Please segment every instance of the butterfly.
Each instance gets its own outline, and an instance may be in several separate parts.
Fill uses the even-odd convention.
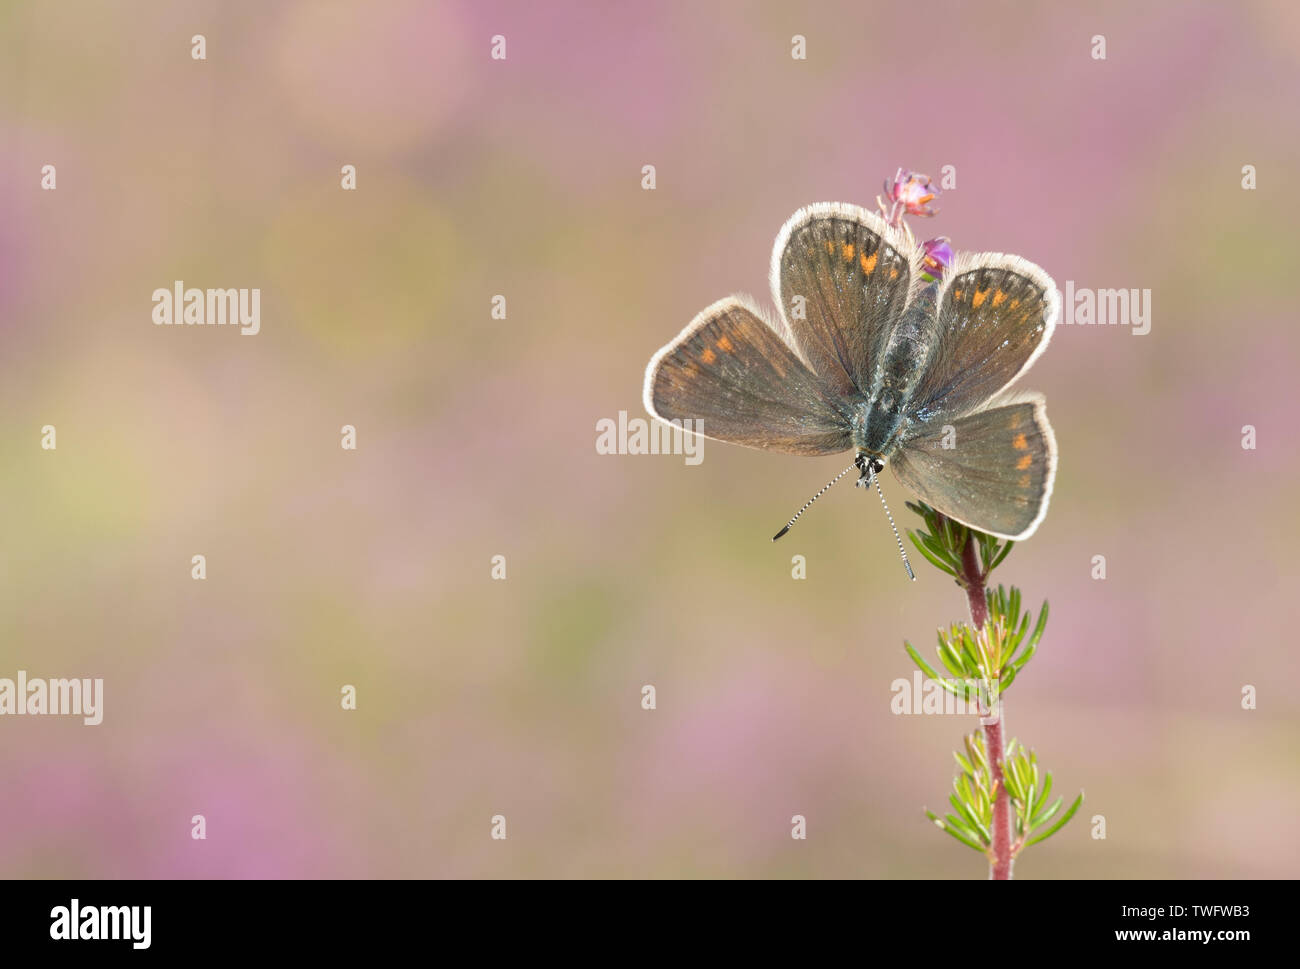
[[[1039,267],[1015,255],[958,253],[940,279],[928,278],[922,251],[908,232],[853,204],[821,203],[799,209],[780,230],[773,249],[770,283],[779,314],[774,321],[744,296],[731,296],[706,308],[648,362],[643,398],[648,412],[662,421],[694,420],[701,436],[754,448],[810,456],[855,451],[854,465],[868,481],[889,465],[900,482],[930,506],[961,523],[1003,539],[1022,540],[1033,534],[1047,512],[1058,455],[1043,396],[1009,389],[1046,348],[1060,313],[1060,296],[1052,279]]]

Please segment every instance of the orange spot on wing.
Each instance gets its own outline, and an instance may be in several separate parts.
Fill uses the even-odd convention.
[[[1006,301],[1008,297],[1006,292],[1000,289],[995,292],[992,302],[995,307],[999,306]]]
[[[900,272],[896,265],[891,267],[890,278],[891,280],[895,279],[899,276]]]
[[[860,264],[864,273],[870,275],[874,270],[877,263],[878,253],[873,253],[869,256],[864,252],[860,257]]]
[[[1031,454],[1024,454],[1018,461],[1016,465],[1017,470],[1026,470],[1032,465],[1033,459]]]
[[[735,348],[727,336],[723,335],[717,340],[716,347],[726,353],[733,353]]]
[[[971,302],[973,307],[976,308],[980,307],[987,297],[988,293],[987,289],[974,291]]]
[[[700,356],[702,361],[707,364],[713,364],[716,360],[716,356],[711,348],[705,347],[702,351]]]
[[[1020,301],[1018,298],[1012,300],[1010,304],[1010,308],[1014,310],[1020,305]]]
[[[828,254],[834,254],[834,242],[828,239],[825,243],[826,249]]]
[[[953,290],[954,299],[959,300],[963,298],[964,294],[964,290],[958,288]]]
[[[1026,436],[1023,432],[1018,434],[1017,434],[1013,440],[1013,447],[1018,450],[1027,450],[1028,446]]]
[[[846,261],[851,261],[854,257],[856,250],[855,246],[850,243],[844,243],[842,250],[842,258]]]

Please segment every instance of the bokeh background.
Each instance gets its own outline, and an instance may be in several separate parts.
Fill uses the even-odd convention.
[[[1008,696],[1008,724],[1086,805],[1067,829],[1019,859],[1018,878],[1280,877],[1298,874],[1297,518],[1295,249],[1300,10],[1294,4],[812,4],[274,2],[0,4],[0,675],[104,677],[105,722],[31,717],[0,719],[0,875],[11,877],[986,877],[983,860],[930,826],[921,808],[943,806],[966,719],[891,715],[890,682],[911,675],[904,638],[929,650],[935,627],[964,616],[962,593],[923,561],[907,584],[878,502],[842,484],[777,547],[768,538],[844,461],[794,458],[706,443],[703,460],[596,453],[597,420],[640,415],[645,362],[702,307],[737,290],[770,302],[765,274],[775,232],[800,204],[835,199],[869,205],[897,166],[958,173],[936,220],[913,225],[965,248],[1017,252],[1079,286],[1151,289],[1152,331],[1063,326],[1023,384],[1046,393],[1062,456],[1050,515],[998,574],[1053,610],[1039,656]],[[151,292],[179,278],[196,287],[260,287],[263,332],[153,326]],[[341,685],[357,685],[359,710],[340,710]],[[357,426],[358,450],[340,449],[341,425]],[[207,581],[191,580],[191,555],[207,555]],[[357,166],[358,190],[340,190],[343,164]],[[57,165],[57,190],[40,190],[42,165]],[[807,816],[808,840],[790,838],[791,815]],[[42,425],[57,426],[57,451],[40,449]],[[206,815],[207,841],[190,839],[192,815]],[[494,814],[507,816],[508,840],[489,838]],[[791,555],[807,556],[807,580],[791,579]],[[642,685],[657,687],[658,709],[640,709]],[[1258,710],[1240,708],[1245,684],[1259,688]],[[792,35],[807,37],[807,61],[791,59]],[[507,320],[490,318],[493,295],[507,296]],[[1242,425],[1257,427],[1258,449],[1242,450]],[[191,35],[202,33],[208,59],[191,60]],[[1257,166],[1258,190],[1241,189],[1245,164]],[[1091,58],[1093,34],[1106,36],[1107,60]],[[906,493],[885,479],[899,519]]]

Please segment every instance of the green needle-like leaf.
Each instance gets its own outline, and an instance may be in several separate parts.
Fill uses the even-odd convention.
[[[999,565],[1007,557],[1016,542],[1008,541],[1002,547],[1001,551],[997,555],[995,559],[986,567],[985,571],[986,575]]]
[[[966,823],[956,816],[950,814],[945,816],[944,821],[945,826],[960,833],[971,841],[977,843],[980,841],[978,833],[970,828]]]
[[[1082,791],[1068,810],[1060,820],[1050,829],[1044,833],[1036,836],[1027,842],[1023,847],[1027,847],[1045,840],[1050,837],[1064,826],[1074,815],[1083,801],[1084,795]]]
[[[905,649],[911,658],[928,678],[937,680],[941,678],[939,673],[926,661],[919,654],[906,640],[905,642]]]
[[[974,835],[977,829],[977,822],[970,807],[966,804],[955,793],[949,795],[948,801],[962,822],[963,830]]]
[[[959,686],[955,684],[953,679],[938,677],[931,680],[936,683],[944,690],[957,697],[965,699],[966,690],[964,685]],[[965,684],[963,680],[957,679],[956,684]]]
[[[1014,681],[1017,675],[1017,669],[1014,667],[1006,667],[1003,672],[1000,678],[1000,691],[1005,692]]]
[[[1036,647],[1044,632],[1049,613],[1049,602],[1045,599],[1043,605],[1040,611],[1038,620],[1032,633],[1029,640],[1029,644],[1032,649]]]
[[[1031,644],[1024,649],[1019,656],[1012,661],[1011,668],[1018,673],[1034,654],[1036,651],[1036,645]]]
[[[966,803],[972,803],[975,799],[973,791],[971,775],[961,774],[954,780],[954,787],[956,794]]]
[[[1024,771],[1021,765],[1021,758],[1008,756],[1002,766],[1002,777],[1006,778],[1006,790],[1019,800],[1023,800],[1021,796],[1027,779],[1024,775]]]
[[[962,805],[959,812],[969,825],[968,831],[973,828],[973,834],[977,836],[981,843],[986,844],[991,843],[992,839],[991,834],[986,826],[974,812],[970,806]]]
[[[1012,652],[1018,646],[1023,639],[1027,631],[1030,617],[1030,613],[1026,613],[1021,617],[1019,625],[1010,641]]]
[[[1063,802],[1063,798],[1058,798],[1050,807],[1034,816],[1031,825],[1033,827],[1037,827],[1047,822],[1054,816],[1061,806]]]
[[[922,543],[930,550],[942,558],[954,564],[959,564],[953,555],[953,551],[948,547],[938,538],[931,534],[921,533],[920,538]]]
[[[1052,789],[1053,779],[1051,772],[1046,772],[1043,788],[1033,808],[1035,812],[1040,811],[1050,794]]]
[[[1009,769],[1008,765],[1004,765],[1003,778],[1003,782],[1013,800],[1019,800],[1022,788],[1013,771]]]
[[[983,853],[985,849],[969,837],[959,832],[936,816],[931,812],[927,811],[926,813],[939,829],[944,831],[957,840],[977,851]]]
[[[939,656],[944,666],[955,676],[964,678],[967,675],[966,670],[958,657],[945,642],[940,638]]]
[[[919,538],[909,530],[907,533],[920,553],[929,561],[939,569],[955,577],[959,573],[941,552],[937,552],[927,545],[926,537],[923,532]]]
[[[977,648],[973,634],[969,626],[962,626],[960,641],[963,654],[969,661],[972,672],[980,671],[981,665]]]

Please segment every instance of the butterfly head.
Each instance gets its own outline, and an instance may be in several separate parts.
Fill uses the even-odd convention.
[[[883,456],[872,453],[864,449],[859,449],[854,464],[861,474],[855,485],[870,487],[872,478],[882,472],[885,466],[885,460]]]

